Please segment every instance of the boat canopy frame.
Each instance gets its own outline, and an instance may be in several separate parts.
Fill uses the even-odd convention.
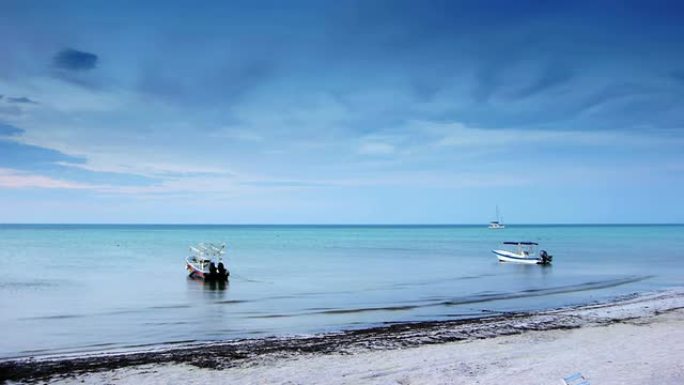
[[[512,241],[507,241],[502,243],[506,245],[531,246],[535,246],[539,245],[539,244],[535,242],[519,241],[516,242]]]
[[[224,243],[217,244],[211,243],[200,243],[196,245],[189,247],[191,253],[193,257],[200,261],[204,260],[207,261],[214,259],[221,261],[223,256],[225,253],[226,244]]]

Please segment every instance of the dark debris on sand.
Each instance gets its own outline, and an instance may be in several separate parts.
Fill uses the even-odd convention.
[[[305,337],[248,339],[172,348],[162,351],[95,355],[44,359],[25,358],[0,362],[0,380],[38,380],[60,375],[117,369],[130,366],[158,363],[184,363],[203,368],[222,369],[244,364],[256,358],[271,358],[310,354],[351,353],[362,351],[396,349],[422,345],[487,338],[521,333],[530,330],[543,330],[580,327],[580,323],[570,317],[542,317],[522,313],[503,316],[494,316],[477,319],[396,324],[346,332]]]

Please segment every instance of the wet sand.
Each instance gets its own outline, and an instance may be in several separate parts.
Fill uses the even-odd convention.
[[[501,383],[558,384],[562,376],[581,371],[597,384],[684,384],[684,293],[681,289],[667,292],[626,297],[613,302],[534,313],[521,313],[468,320],[403,324],[309,337],[244,340],[178,347],[145,352],[13,360],[0,363],[0,378],[21,382],[36,381],[58,383],[151,383],[204,383],[212,381],[247,384],[281,383],[302,384],[497,384]]]

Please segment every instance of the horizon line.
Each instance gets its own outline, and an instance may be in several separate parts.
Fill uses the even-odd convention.
[[[481,226],[486,227],[489,222],[475,223],[201,223],[197,222],[179,223],[129,222],[113,222],[109,223],[103,222],[0,222],[0,226],[10,226],[15,225],[19,226],[44,225],[102,226],[213,226],[408,226]],[[555,226],[579,226],[583,225],[588,226],[679,226],[684,225],[684,222],[577,222],[550,222],[546,223],[540,222],[536,223],[532,222],[523,222],[519,223],[506,223],[505,226],[534,226],[538,225]]]

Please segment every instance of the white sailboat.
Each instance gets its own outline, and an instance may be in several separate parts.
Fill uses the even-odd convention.
[[[498,205],[496,207],[496,219],[495,221],[491,221],[489,225],[489,229],[504,229],[505,227],[505,225],[501,222]]]

